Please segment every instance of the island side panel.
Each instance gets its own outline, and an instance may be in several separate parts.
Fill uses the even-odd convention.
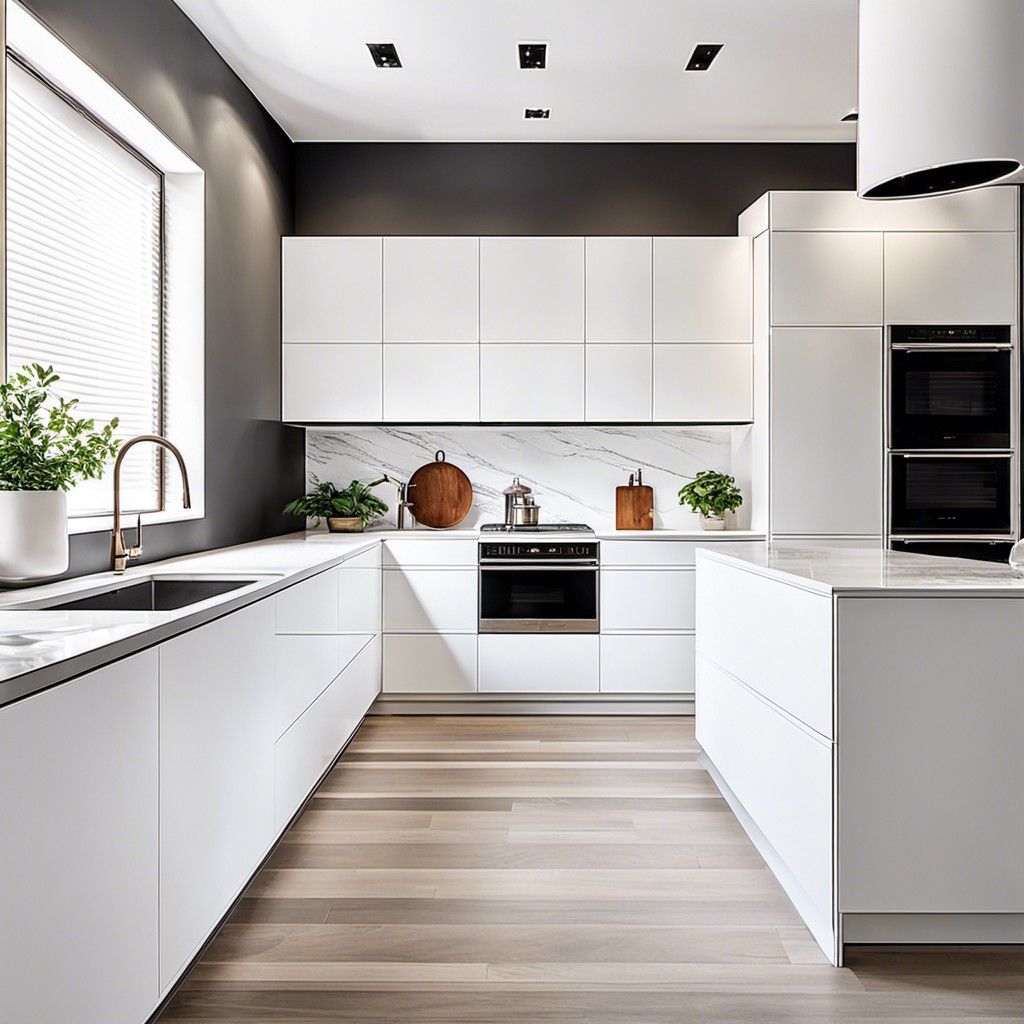
[[[1013,915],[1024,911],[1024,598],[940,595],[917,597],[841,597],[837,600],[838,730],[838,899],[841,914]],[[849,928],[845,940],[910,941],[921,934],[914,920],[890,917],[871,927]],[[935,936],[940,941],[983,941],[985,921],[951,918]],[[1006,942],[1006,916],[997,932]]]

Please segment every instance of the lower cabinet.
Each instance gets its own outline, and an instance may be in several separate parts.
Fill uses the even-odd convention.
[[[160,645],[160,990],[172,983],[237,895],[274,839],[274,722],[275,610],[273,601],[261,601]]]
[[[693,694],[695,681],[694,657],[695,638],[693,634],[643,634],[623,635],[607,634],[601,636],[600,657],[600,693],[644,693]]]
[[[477,636],[473,634],[403,634],[386,636],[384,640],[383,691],[387,693],[471,693],[477,691]]]
[[[158,656],[151,649],[0,710],[0,1020],[14,1024],[107,1024],[146,1021],[158,1002]]]
[[[695,625],[695,570],[691,568],[669,569],[614,569],[601,571],[601,630],[693,631]]]
[[[277,741],[274,750],[275,798],[275,830],[280,832],[355,730],[380,691],[380,642],[378,636],[362,637],[362,648],[344,669]],[[356,638],[344,637],[347,642]]]
[[[600,686],[600,639],[598,635],[570,634],[484,634],[479,636],[479,691],[484,692],[535,693],[598,693]]]

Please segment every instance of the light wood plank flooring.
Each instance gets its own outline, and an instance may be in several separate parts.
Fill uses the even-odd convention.
[[[704,771],[697,764],[692,718],[375,717],[369,718],[161,1019],[202,1024],[353,1022],[645,1024],[789,1024],[1024,1021],[1024,952],[1014,948],[856,950],[843,970],[829,966]]]

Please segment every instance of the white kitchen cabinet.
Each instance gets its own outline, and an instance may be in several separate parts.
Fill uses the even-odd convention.
[[[652,239],[648,237],[588,237],[585,242],[586,266],[586,341],[593,342],[646,343],[652,340]]]
[[[485,342],[584,342],[584,239],[579,237],[486,237],[480,239],[480,341]]]
[[[382,239],[378,237],[291,237],[283,239],[282,258],[282,313],[284,342],[380,342],[382,338]]]
[[[384,342],[419,342],[476,343],[479,334],[478,304],[479,239],[471,237],[407,237],[384,238]]]
[[[695,566],[698,542],[692,541],[630,538],[621,540],[613,539],[605,539],[601,541],[600,558],[602,568],[619,566],[632,567]]]
[[[391,422],[473,422],[479,420],[480,358],[478,345],[420,343],[416,344],[389,344],[384,347],[384,420]]]
[[[284,590],[275,596],[275,631],[280,634],[297,633],[337,633],[339,628],[339,589],[337,568],[318,573]]]
[[[280,830],[288,823],[307,795],[335,759],[341,749],[355,731],[380,690],[380,640],[375,637],[369,639],[341,674],[319,696],[274,746],[275,829]]]
[[[160,645],[160,990],[172,983],[254,871],[274,837],[274,737],[275,647],[273,602],[263,600]]]
[[[465,634],[408,634],[386,636],[384,640],[383,689],[384,693],[471,693],[477,690],[477,636]]]
[[[481,346],[481,385],[480,418],[486,422],[577,422],[584,420],[585,398],[585,352],[588,346],[580,344],[498,344]]]
[[[1017,238],[1013,232],[933,232],[886,232],[884,243],[885,265],[885,321],[891,323],[1015,323],[1017,318],[1018,292]]]
[[[477,571],[452,569],[407,569],[401,572],[386,572],[384,579],[384,630],[389,633],[402,632],[476,632],[478,619],[477,596]]]
[[[640,569],[616,569],[601,571],[601,631],[660,631],[693,630],[695,626],[694,569],[670,569],[662,570]]]
[[[623,344],[591,344],[586,347],[586,420],[593,422],[650,422],[652,418],[653,358],[651,345]]]
[[[384,542],[383,561],[386,573],[398,568],[422,568],[431,567],[476,568],[478,561],[478,541],[473,538],[454,538],[451,533],[445,534],[433,533],[419,538],[414,534],[398,538],[389,538]]]
[[[158,1002],[158,673],[156,652],[152,649],[0,709],[0,1019],[11,1024],[104,1024],[146,1021]]]
[[[883,340],[880,328],[773,328],[772,333],[771,510],[774,535],[879,535],[882,529],[882,480],[883,476],[882,399]]]
[[[572,634],[480,634],[479,639],[479,692],[532,693],[598,693],[600,688],[598,635]]]
[[[282,385],[282,416],[285,421],[343,423],[381,421],[383,411],[383,344],[290,344],[283,346]]]
[[[751,420],[752,386],[752,346],[724,344],[662,344],[654,346],[654,421],[661,422],[746,422]]]
[[[644,635],[615,634],[602,636],[600,647],[600,693],[661,693],[693,695],[695,686],[695,664],[694,659],[695,637],[691,634],[654,634]]]
[[[773,232],[771,243],[771,316],[773,325],[816,326],[877,326],[883,323],[883,266],[882,235],[877,232]]]
[[[338,628],[341,633],[380,633],[382,626],[382,587],[380,546],[375,544],[372,549],[348,560],[340,566],[337,575],[339,598],[339,611]]]
[[[750,342],[751,336],[751,239],[741,237],[662,237],[654,239],[654,342]]]

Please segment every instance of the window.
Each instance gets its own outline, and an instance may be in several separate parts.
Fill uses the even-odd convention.
[[[118,415],[120,438],[163,431],[162,329],[163,319],[162,213],[164,176],[33,74],[9,58],[7,110],[7,372],[31,361],[53,366],[61,377],[61,393],[80,398],[80,413],[104,422]],[[160,468],[156,449],[126,459],[121,481],[125,509],[157,511],[163,506]],[[85,481],[68,496],[71,515],[97,514],[111,509],[110,471],[102,481]]]

